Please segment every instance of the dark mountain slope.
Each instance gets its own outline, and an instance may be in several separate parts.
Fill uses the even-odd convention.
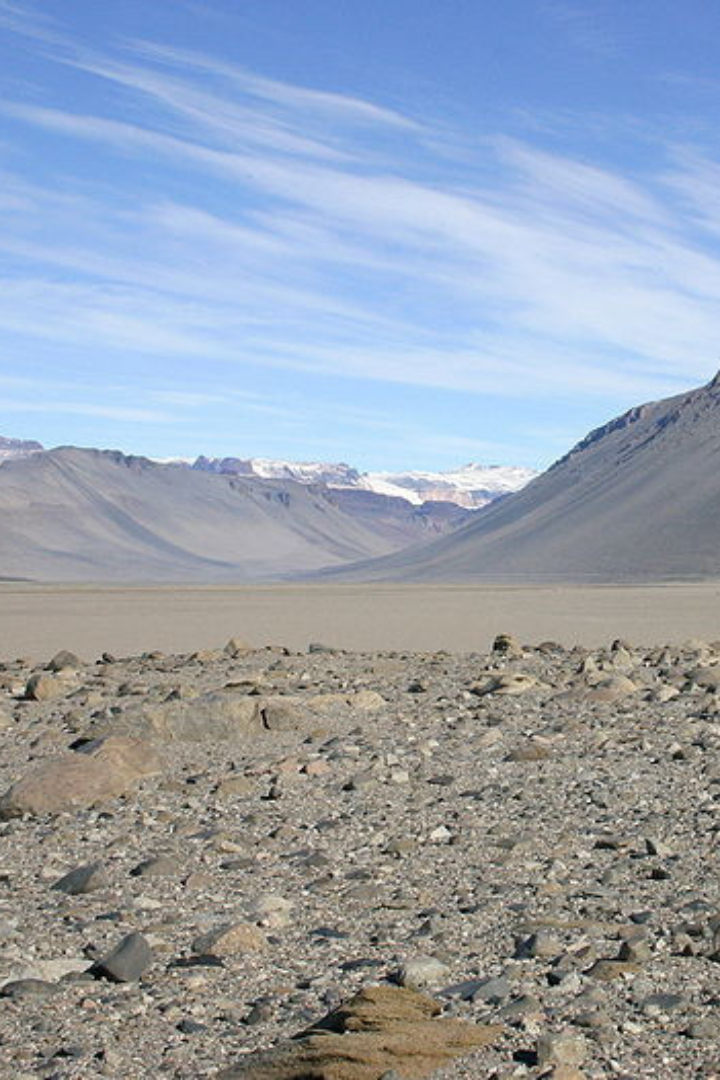
[[[666,400],[638,407],[589,434],[573,450],[522,491],[477,514],[470,523],[441,540],[328,575],[339,580],[404,581],[451,581],[478,580],[516,582],[619,582],[720,578],[720,375],[705,387]]]

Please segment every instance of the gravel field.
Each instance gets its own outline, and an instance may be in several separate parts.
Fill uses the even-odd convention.
[[[369,985],[427,993],[442,1008],[434,1033],[450,1018],[498,1027],[485,1046],[431,1071],[440,1078],[720,1077],[720,876],[717,871],[720,785],[720,642],[635,647],[618,639],[594,650],[546,642],[527,647],[502,634],[489,652],[349,652],[325,646],[252,648],[235,639],[227,648],[190,653],[111,656],[90,664],[64,652],[49,667],[7,657],[0,667],[0,988],[0,1071],[9,1078],[279,1077],[385,1078],[430,1075],[401,1054],[383,1064],[328,1065],[294,1073],[283,1057],[314,1041],[287,1042]]]

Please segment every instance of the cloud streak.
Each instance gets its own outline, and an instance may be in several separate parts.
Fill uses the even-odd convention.
[[[649,165],[633,174],[504,133],[482,137],[473,153],[450,158],[448,134],[435,123],[371,101],[273,80],[207,55],[130,41],[106,54],[66,44],[54,50],[55,60],[113,89],[104,115],[15,100],[0,104],[13,138],[57,138],[68,148],[66,172],[52,188],[14,176],[0,205],[0,249],[9,268],[0,284],[0,329],[19,338],[191,363],[214,363],[233,373],[250,366],[336,377],[511,396],[635,394],[673,389],[708,373],[720,339],[720,261],[714,246],[720,222],[719,165],[696,150],[659,147]],[[21,8],[2,0],[0,14],[20,28]],[[89,145],[104,168],[84,176]],[[44,37],[47,27],[28,22],[23,31]],[[431,148],[440,141],[447,149],[440,161]],[[107,179],[119,161],[123,177]],[[556,17],[576,22],[556,4]]]

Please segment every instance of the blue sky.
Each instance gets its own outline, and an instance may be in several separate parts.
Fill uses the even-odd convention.
[[[704,383],[720,365],[720,78],[717,73],[720,8],[714,0],[591,0],[361,0],[70,0],[0,0],[0,433],[165,456],[203,453],[349,461],[362,468],[446,468],[467,460],[546,466],[588,430],[632,405]]]

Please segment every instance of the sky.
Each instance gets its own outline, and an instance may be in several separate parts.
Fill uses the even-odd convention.
[[[504,0],[108,0],[0,0],[0,433],[58,444],[110,447],[157,457],[208,455],[346,461],[362,469],[446,469],[468,461],[546,467],[592,428],[642,401],[668,396],[708,381],[720,366],[720,78],[717,67],[720,7],[715,0]]]

